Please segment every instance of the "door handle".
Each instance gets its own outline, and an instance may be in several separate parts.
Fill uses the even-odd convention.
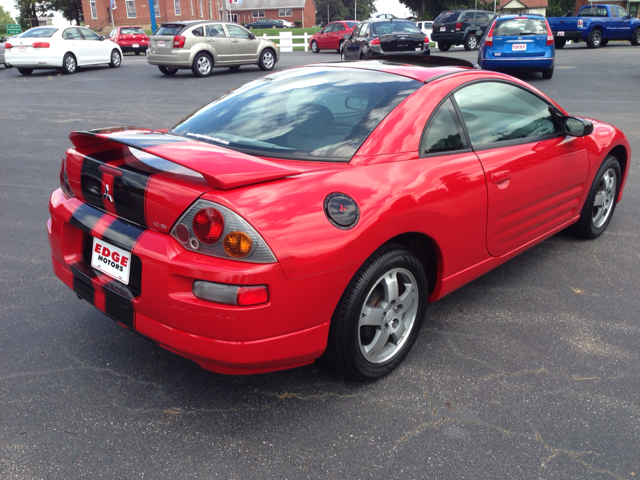
[[[497,184],[497,183],[501,183],[507,180],[509,180],[511,176],[509,171],[504,171],[500,172],[497,172],[493,174],[492,175],[492,183]]]

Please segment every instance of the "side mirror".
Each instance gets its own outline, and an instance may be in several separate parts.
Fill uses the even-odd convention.
[[[100,36],[100,40],[103,41],[105,40],[105,37],[104,36]]]
[[[249,32],[249,38],[252,40],[256,38],[256,35],[251,32]]]
[[[590,121],[574,117],[563,117],[563,124],[564,132],[566,135],[578,137],[589,135],[593,133],[594,127]]]

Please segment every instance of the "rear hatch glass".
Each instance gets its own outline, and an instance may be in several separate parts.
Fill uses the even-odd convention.
[[[503,56],[532,56],[544,54],[546,47],[548,32],[545,20],[541,18],[515,18],[499,21],[495,28],[493,33],[494,39],[494,52],[501,52]]]
[[[171,36],[178,35],[185,27],[184,25],[176,24],[162,24],[154,34],[156,36]]]
[[[170,54],[173,49],[174,36],[179,35],[185,28],[185,26],[180,24],[163,24],[150,39],[151,47],[155,53],[164,54]]]
[[[140,35],[145,33],[143,29],[138,27],[125,27],[121,28],[120,33],[122,35]]]
[[[459,14],[459,12],[455,11],[456,12],[449,11],[448,12],[444,12],[442,13],[435,19],[434,24],[441,24],[445,23],[456,22],[458,18]]]

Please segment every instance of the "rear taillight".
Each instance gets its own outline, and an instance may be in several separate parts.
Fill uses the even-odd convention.
[[[275,263],[276,259],[267,244],[252,226],[235,212],[219,204],[206,200],[199,200],[185,212],[171,231],[171,235],[187,250],[225,259],[258,263]]]
[[[430,42],[429,38],[427,37],[429,36],[425,36],[424,41],[427,46]]]
[[[268,302],[269,298],[267,286],[262,285],[250,286],[231,285],[197,280],[192,284],[192,291],[195,297],[203,300],[222,304],[243,306],[247,306],[263,304]]]
[[[11,49],[13,47],[11,43],[5,43],[5,49]]]
[[[203,243],[209,245],[213,244],[219,240],[224,230],[224,219],[221,213],[217,210],[213,208],[204,208],[195,215],[192,222],[193,231],[198,240]]]
[[[548,23],[545,18],[546,27],[547,25],[547,30],[548,34],[546,44],[548,46],[553,44],[554,42],[554,37],[549,24]]]
[[[179,35],[175,35],[173,41],[173,47],[176,48],[183,48],[186,40],[186,37]]]
[[[70,198],[74,196],[74,194],[72,190],[68,179],[67,170],[67,157],[65,153],[62,160],[60,171],[60,183],[61,189],[66,198]]]
[[[485,38],[484,42],[486,46],[492,46],[493,44],[493,34],[495,26],[497,22],[494,22],[491,27],[486,37]]]
[[[51,45],[47,42],[34,42],[32,45],[33,48],[49,48],[50,46]]]
[[[459,22],[455,24],[455,30],[457,31],[461,30],[462,26],[462,23]]]
[[[370,45],[380,45],[381,43],[379,39],[380,38],[374,38],[370,43]]]

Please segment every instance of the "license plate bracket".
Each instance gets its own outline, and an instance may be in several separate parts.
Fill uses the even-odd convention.
[[[92,267],[117,280],[127,285],[129,282],[131,257],[131,252],[118,247],[93,236],[93,242],[91,264]]]
[[[526,51],[526,44],[513,44],[512,47],[512,51]]]

